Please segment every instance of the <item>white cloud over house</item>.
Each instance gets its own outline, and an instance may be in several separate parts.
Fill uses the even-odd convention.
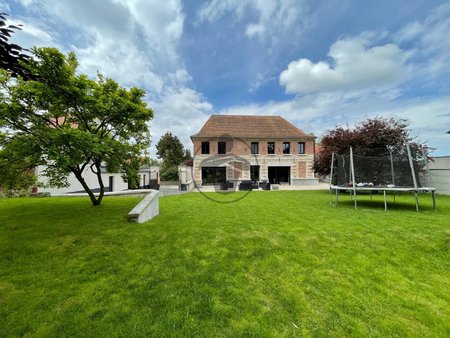
[[[390,43],[382,45],[371,45],[369,38],[359,37],[338,40],[331,46],[328,54],[330,61],[313,62],[309,59],[303,58],[291,62],[285,70],[281,72],[279,80],[281,85],[286,87],[287,93],[308,93],[341,90],[362,89],[371,87],[390,86],[397,84],[406,77],[405,61],[407,57],[407,53],[399,48],[396,44]]]
[[[150,103],[156,114],[156,118],[150,122],[150,127],[152,134],[152,143],[156,144],[161,136],[170,131],[179,137],[181,141],[187,149],[192,149],[192,143],[189,137],[199,131],[200,128],[207,119],[212,111],[213,107],[199,92],[187,87],[180,87],[167,89],[158,100]],[[153,148],[152,156],[155,152]]]

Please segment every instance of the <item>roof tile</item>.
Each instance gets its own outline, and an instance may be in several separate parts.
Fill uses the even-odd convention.
[[[196,134],[191,136],[191,138],[221,138],[219,137],[252,138],[282,139],[291,138],[316,138],[305,133],[280,116],[263,116],[241,115],[211,115],[200,131]]]

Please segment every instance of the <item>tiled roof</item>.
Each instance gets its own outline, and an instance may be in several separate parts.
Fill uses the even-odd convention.
[[[291,138],[301,138],[312,139],[316,137],[307,134],[287,121],[283,118],[279,116],[261,116],[239,115],[212,115],[197,134],[191,136],[191,138],[208,138],[225,137],[252,138],[282,139]]]

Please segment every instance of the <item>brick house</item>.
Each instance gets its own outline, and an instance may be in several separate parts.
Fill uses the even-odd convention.
[[[201,185],[219,184],[227,181],[237,184],[243,180],[262,181],[283,184],[317,184],[318,180],[314,176],[312,168],[314,156],[315,136],[307,134],[279,116],[216,115],[212,115],[197,134],[190,136],[194,147],[193,174],[196,184]]]

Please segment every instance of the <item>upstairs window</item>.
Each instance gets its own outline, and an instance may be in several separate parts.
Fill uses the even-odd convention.
[[[305,142],[298,142],[298,154],[305,154]]]
[[[275,142],[268,142],[267,145],[267,153],[270,154],[275,154]]]
[[[201,147],[202,154],[210,154],[210,146],[209,142],[202,142]]]
[[[290,142],[283,142],[283,154],[290,154]]]
[[[226,142],[218,142],[218,154],[226,154]]]
[[[259,154],[259,143],[257,142],[251,142],[251,154]]]

